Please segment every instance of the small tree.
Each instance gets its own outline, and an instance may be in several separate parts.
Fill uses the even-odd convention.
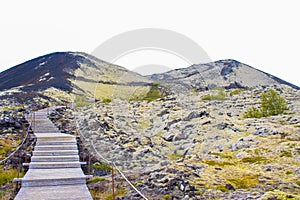
[[[272,116],[281,114],[286,110],[288,109],[286,101],[283,97],[280,97],[276,91],[272,89],[267,93],[262,93],[261,100],[261,108],[263,116]]]
[[[268,93],[262,93],[261,98],[261,107],[260,109],[253,107],[249,108],[245,114],[244,117],[247,118],[258,118],[272,116],[282,114],[286,109],[287,111],[288,107],[286,101],[283,97],[280,97],[276,91],[272,89],[270,89]]]

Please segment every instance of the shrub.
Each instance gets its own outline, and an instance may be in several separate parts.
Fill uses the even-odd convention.
[[[112,100],[108,98],[106,98],[102,100],[102,103],[108,103],[112,102]]]
[[[13,181],[13,179],[17,177],[17,171],[16,169],[12,169],[6,170],[0,169],[0,186],[4,185]],[[23,175],[23,173],[20,173],[20,177],[24,176]]]
[[[263,93],[261,97],[261,107],[263,115],[264,116],[270,116],[282,114],[284,111],[288,109],[286,101],[283,97],[280,97],[276,91],[272,89],[268,92],[270,93]]]
[[[239,89],[235,89],[234,91],[230,92],[230,96],[232,96],[240,94],[243,90]]]
[[[154,83],[151,88],[149,92],[147,93],[145,98],[143,99],[149,101],[153,101],[160,98],[164,97],[161,93],[158,87],[159,87],[159,83]]]
[[[288,107],[286,101],[283,97],[280,97],[276,91],[272,89],[270,89],[268,93],[262,93],[261,98],[261,107],[260,109],[253,107],[249,108],[245,114],[244,115],[245,118],[258,118],[271,116],[278,115],[284,113],[285,110],[288,110]]]
[[[202,100],[210,100],[208,101],[213,100],[217,100],[221,101],[226,100],[226,94],[223,88],[216,88],[215,90],[219,91],[217,92],[219,93],[212,95],[214,94],[209,94],[203,97]]]
[[[95,162],[97,163],[94,163],[92,167],[95,169],[100,170],[101,170],[105,171],[110,172],[112,168],[111,169],[111,165],[110,167],[109,165],[105,163],[101,164],[99,162]]]
[[[251,109],[250,107],[244,115],[244,118],[259,118],[263,117],[263,115],[261,109],[255,108],[256,107],[251,107]]]

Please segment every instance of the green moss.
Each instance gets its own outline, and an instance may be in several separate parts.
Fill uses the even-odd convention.
[[[228,190],[224,185],[218,185],[216,188],[216,190],[219,190],[223,192],[229,192],[229,188]]]
[[[212,99],[211,95],[204,95],[206,96],[202,97],[202,100],[205,101],[211,101]]]
[[[127,192],[127,190],[122,188],[118,189],[115,191],[115,197],[123,197]],[[106,196],[105,200],[113,200],[114,199],[112,194],[110,194]]]
[[[259,183],[258,179],[258,175],[247,174],[245,175],[241,176],[243,177],[238,177],[227,179],[227,181],[231,183],[231,184],[235,186],[235,188],[244,189],[248,189]]]
[[[205,100],[210,100],[208,101],[215,100],[221,101],[226,100],[226,94],[223,88],[216,88],[215,90],[219,91],[218,92],[217,94],[209,94],[203,97],[202,98],[203,102]]]
[[[198,92],[197,88],[193,88],[192,90],[191,88],[191,92],[195,93]]]
[[[172,194],[167,194],[163,196],[163,200],[167,200],[172,197]]]
[[[294,173],[291,171],[286,171],[286,175],[292,175]]]
[[[164,132],[159,132],[157,133],[156,134],[157,137],[162,137],[164,134]]]
[[[113,101],[111,100],[112,99],[106,98],[102,100],[102,103],[111,103]]]
[[[222,161],[209,160],[205,160],[202,162],[210,166],[227,166],[234,165],[234,164],[230,162]]]
[[[95,162],[92,166],[92,168],[99,170],[103,170],[109,172],[110,172],[112,168],[111,169],[111,165],[110,167],[109,165],[105,163],[101,164],[98,162],[96,164]]]
[[[174,161],[179,160],[177,159],[183,158],[183,155],[177,154],[169,154],[168,157],[169,160]]]
[[[12,169],[6,170],[0,169],[0,186],[7,184],[13,181],[13,179],[17,177],[18,173],[16,169]],[[23,173],[19,173],[21,174],[18,176],[22,177],[23,175]]]
[[[250,164],[255,163],[267,163],[271,161],[267,159],[267,158],[259,156],[255,156],[253,157],[247,157],[240,160],[240,162],[247,163],[252,163]]]
[[[89,105],[90,104],[87,100],[86,97],[77,95],[76,97],[75,95],[75,107],[84,107]]]
[[[159,83],[154,83],[151,88],[149,92],[146,95],[146,97],[144,97],[144,100],[151,101],[153,101],[160,98],[164,97],[161,93],[158,87],[159,87]]]
[[[289,194],[285,192],[278,190],[273,190],[275,191],[271,191],[267,193],[263,196],[262,200],[272,199],[283,200],[298,200],[300,199],[300,195],[297,195]]]
[[[96,183],[101,182],[107,180],[103,177],[99,177],[97,176],[95,177],[94,177],[88,182],[92,183]]]
[[[214,152],[209,153],[212,155],[220,156],[219,157],[228,159],[232,159],[234,157],[228,153],[224,153]]]
[[[234,91],[230,92],[230,96],[236,95],[240,94],[243,90],[239,89],[235,89]]]
[[[284,150],[282,151],[281,152],[280,157],[293,157],[293,155],[291,151],[288,151]]]

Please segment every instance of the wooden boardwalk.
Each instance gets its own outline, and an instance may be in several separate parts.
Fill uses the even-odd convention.
[[[92,198],[90,193],[86,185],[86,177],[83,173],[79,159],[76,138],[71,135],[61,133],[52,123],[47,117],[47,109],[36,111],[35,114],[34,121],[32,127],[34,133],[37,138],[37,142],[32,155],[29,165],[29,169],[23,178],[21,179],[22,185],[20,190],[14,200],[91,200]]]

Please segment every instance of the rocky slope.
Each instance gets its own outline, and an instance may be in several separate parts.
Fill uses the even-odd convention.
[[[83,96],[87,99],[95,99],[116,98],[129,99],[133,97],[137,97],[143,95],[149,91],[152,81],[136,73],[129,71],[122,67],[111,64],[94,57],[85,53],[73,52],[60,52],[53,53],[36,58],[11,68],[5,71],[0,73],[0,98],[7,100],[11,98],[14,101],[23,102],[27,100],[37,98],[52,102],[62,103],[71,102],[75,98],[69,95],[76,95]]]
[[[75,115],[75,121],[86,146],[97,157],[101,160],[99,154],[109,160],[113,161],[133,179],[140,190],[144,191],[151,199],[161,199],[165,197],[201,199],[267,199],[276,196],[299,198],[300,188],[299,178],[300,174],[300,148],[299,144],[300,136],[300,98],[300,92],[287,86],[278,86],[274,88],[288,100],[290,110],[283,115],[258,119],[254,118],[248,119],[243,118],[243,115],[249,107],[257,104],[261,93],[272,88],[259,86],[252,89],[234,90],[235,89],[226,90],[227,98],[222,101],[207,101],[201,99],[208,93],[212,93],[216,91],[194,92],[183,95],[172,95],[150,102],[142,101],[132,102],[117,100],[107,104],[102,103],[79,109]],[[129,191],[127,198],[132,199],[134,195]]]
[[[150,199],[299,199],[300,187],[300,115],[300,88],[278,78],[233,60],[224,60],[206,64],[194,65],[188,68],[175,70],[161,74],[144,77],[118,66],[107,63],[84,53],[65,52],[46,55],[32,60],[0,73],[0,120],[3,140],[17,136],[16,132],[3,126],[11,121],[5,110],[12,107],[26,108],[24,112],[55,104],[61,105],[75,101],[75,109],[64,112],[59,111],[50,116],[61,130],[75,135],[80,134],[85,160],[89,158],[88,154],[92,154],[92,171],[96,177],[89,183],[95,197],[103,198],[110,193],[109,168],[102,158],[112,161],[124,172],[131,182]],[[260,118],[243,118],[244,114],[251,106],[259,107],[260,95],[272,88],[287,100],[289,109],[282,115]],[[120,199],[141,199],[126,183],[118,174],[116,178]],[[222,98],[206,98],[218,95]]]
[[[284,84],[292,87],[296,89],[300,89],[299,87],[273,76],[269,74],[256,69],[248,65],[239,62],[234,60],[221,60],[219,61],[213,62],[205,64],[196,64],[186,68],[173,70],[165,73],[160,74],[156,74],[149,76],[152,80],[164,83],[175,93],[180,93],[186,90],[192,90],[190,89],[201,91],[218,87],[229,88],[249,88],[259,86]]]

